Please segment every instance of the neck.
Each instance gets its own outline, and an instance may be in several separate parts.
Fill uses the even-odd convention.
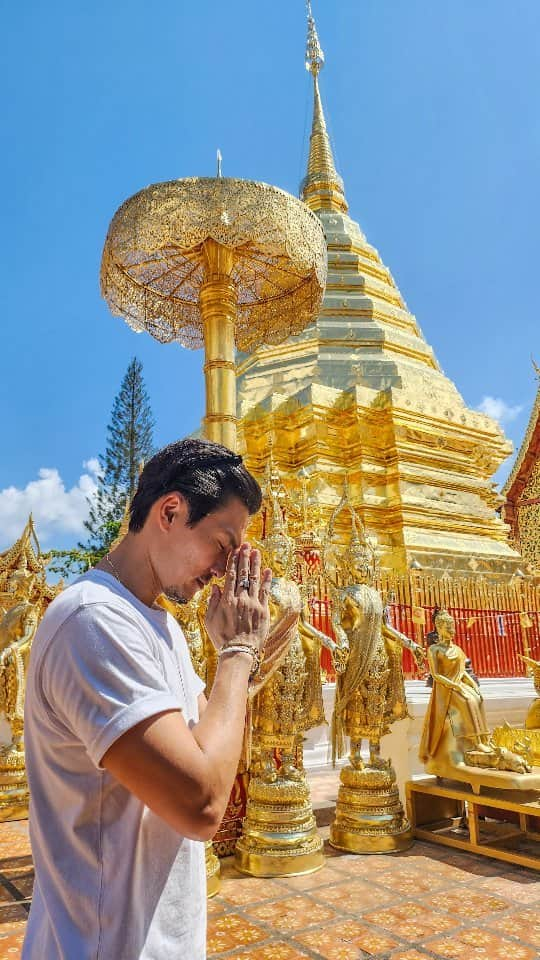
[[[163,591],[163,587],[158,578],[151,559],[148,546],[140,535],[128,533],[116,549],[112,550],[109,554],[112,564],[105,557],[98,563],[97,568],[116,577],[134,596],[147,606],[152,607],[159,596]]]

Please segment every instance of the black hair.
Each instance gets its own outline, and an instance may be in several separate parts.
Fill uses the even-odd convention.
[[[260,486],[244,465],[241,457],[222,445],[209,441],[187,438],[168,445],[155,454],[144,467],[139,479],[138,486],[130,506],[129,532],[137,532],[142,529],[152,506],[162,496],[175,491],[181,493],[188,505],[188,526],[195,526],[200,520],[223,505],[232,497],[237,497],[247,508],[251,515],[260,509],[262,498]]]

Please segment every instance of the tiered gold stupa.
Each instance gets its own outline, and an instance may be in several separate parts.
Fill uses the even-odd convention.
[[[494,420],[467,407],[454,384],[444,374],[377,250],[368,242],[359,225],[349,216],[343,181],[336,170],[319,91],[318,74],[325,61],[309,9],[307,63],[314,85],[314,111],[307,172],[300,195],[322,222],[328,245],[328,284],[319,318],[301,334],[278,346],[261,346],[249,355],[238,354],[237,372],[241,447],[254,471],[261,474],[270,442],[280,470],[287,472],[309,464],[320,477],[318,497],[327,519],[339,497],[344,469],[348,472],[352,497],[367,528],[378,537],[381,566],[387,569],[404,570],[413,559],[432,572],[443,569],[471,573],[468,565],[472,555],[485,561],[484,568],[500,575],[514,570],[520,558],[508,542],[507,527],[494,511],[501,501],[490,478],[512,447]]]

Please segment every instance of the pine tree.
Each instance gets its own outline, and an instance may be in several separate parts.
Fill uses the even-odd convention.
[[[64,573],[83,572],[98,562],[107,552],[118,534],[127,505],[133,497],[136,488],[140,466],[152,456],[154,421],[142,373],[142,363],[135,357],[129,365],[113,405],[110,422],[107,428],[107,444],[105,454],[99,456],[100,468],[96,493],[89,503],[89,513],[84,525],[89,535],[88,541],[69,551],[51,551],[56,560],[50,568],[51,572]]]

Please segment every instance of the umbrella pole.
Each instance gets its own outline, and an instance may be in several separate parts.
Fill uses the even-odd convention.
[[[205,280],[200,291],[200,309],[204,330],[205,361],[204,368],[206,391],[206,414],[204,420],[204,428],[207,439],[220,443],[235,451],[237,439],[236,432],[237,421],[236,410],[235,345],[236,291],[231,275],[234,264],[234,251],[209,238],[203,245],[205,264]]]

